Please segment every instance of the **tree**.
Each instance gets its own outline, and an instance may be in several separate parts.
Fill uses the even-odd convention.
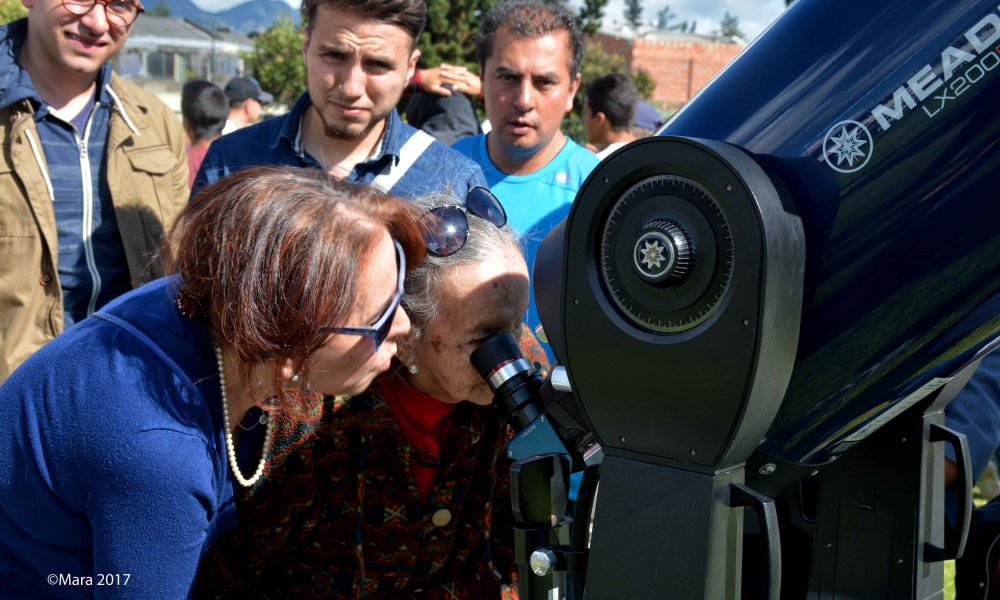
[[[421,52],[420,66],[424,68],[432,68],[444,63],[460,65],[478,71],[478,65],[475,48],[475,36],[485,12],[490,4],[489,0],[427,0],[427,22],[418,45]]]
[[[304,37],[301,29],[295,26],[287,13],[281,13],[268,30],[254,38],[252,52],[244,53],[243,59],[251,68],[262,89],[274,95],[277,102],[290,107],[307,88],[305,67],[301,52]]]
[[[660,30],[667,30],[669,27],[669,21],[677,16],[669,11],[671,6],[667,5],[657,12],[657,19],[656,28]]]
[[[745,38],[745,34],[739,29],[739,20],[737,16],[731,15],[727,10],[724,16],[720,23],[720,35],[724,37],[734,37]]]
[[[636,87],[639,98],[647,101],[652,98],[652,94],[656,86],[656,83],[648,72],[642,69],[638,69],[630,75],[631,76]]]
[[[152,16],[163,17],[170,17],[170,8],[165,4],[164,0],[160,0],[153,8],[151,12]]]
[[[19,0],[0,0],[0,24],[5,24],[23,17],[27,16],[28,11],[23,6]]]
[[[587,35],[591,36],[596,35],[602,22],[604,15],[604,10],[609,0],[583,0],[583,3],[579,10],[578,17],[581,27]]]
[[[624,11],[624,15],[626,20],[632,23],[633,27],[638,28],[643,24],[642,17],[643,8],[642,5],[641,0],[625,0],[626,7]]]

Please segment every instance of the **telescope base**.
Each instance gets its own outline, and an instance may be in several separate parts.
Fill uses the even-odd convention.
[[[686,599],[739,600],[742,562],[743,508],[730,508],[730,488],[733,483],[744,483],[743,468],[715,475],[685,471],[606,454],[602,465],[600,490],[597,498],[590,557],[584,596],[585,600],[600,600],[681,598]]]

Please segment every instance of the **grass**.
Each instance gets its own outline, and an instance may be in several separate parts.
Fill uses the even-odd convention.
[[[955,600],[955,584],[954,580],[955,576],[955,561],[950,560],[944,562],[944,600]]]
[[[954,578],[955,578],[955,561],[945,561],[944,566],[944,600],[955,600],[956,595]],[[973,500],[976,507],[984,505],[987,501],[980,493],[979,486],[973,487]]]

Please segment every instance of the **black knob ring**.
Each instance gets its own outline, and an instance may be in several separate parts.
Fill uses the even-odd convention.
[[[677,285],[686,279],[693,269],[695,256],[694,247],[683,228],[672,220],[663,219],[654,221],[646,225],[638,234],[633,251],[633,265],[638,275],[646,282],[656,286]]]

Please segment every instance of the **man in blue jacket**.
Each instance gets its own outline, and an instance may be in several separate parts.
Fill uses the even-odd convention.
[[[426,2],[419,0],[389,0],[362,3],[339,0],[304,0],[301,5],[302,22],[306,24],[303,52],[306,68],[308,89],[285,116],[273,118],[219,138],[212,145],[195,179],[192,193],[223,176],[249,166],[265,164],[317,167],[351,183],[370,184],[381,190],[404,198],[449,191],[463,200],[469,187],[486,183],[480,168],[468,159],[400,120],[396,107],[421,55],[416,46],[426,19]]]

